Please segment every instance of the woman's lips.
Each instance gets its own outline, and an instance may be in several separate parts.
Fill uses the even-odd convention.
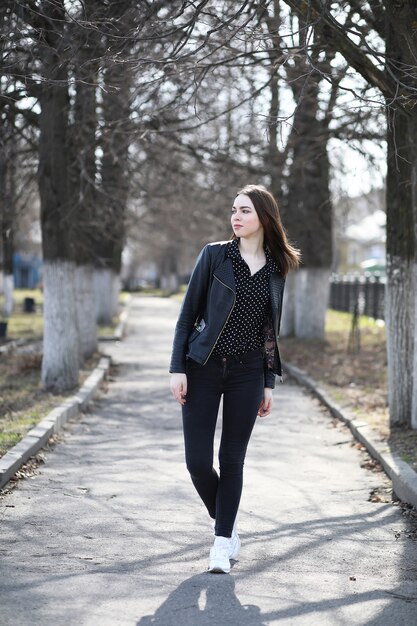
[[[239,224],[235,224],[234,223],[233,228],[239,228],[243,226]]]

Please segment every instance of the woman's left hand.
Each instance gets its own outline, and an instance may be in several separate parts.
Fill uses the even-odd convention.
[[[271,388],[264,388],[264,396],[259,408],[258,413],[258,417],[264,417],[270,414],[273,404],[273,399],[272,395],[273,391]]]

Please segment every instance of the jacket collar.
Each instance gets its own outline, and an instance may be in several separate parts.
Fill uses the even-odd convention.
[[[237,263],[241,263],[246,264],[242,257],[240,252],[239,239],[237,238],[230,241],[226,249],[226,256],[230,258]],[[265,243],[264,246],[264,250],[266,258],[266,269],[269,276],[274,272],[279,272],[278,266],[269,249]]]
[[[223,259],[214,270],[213,273],[220,281],[235,292],[236,290],[236,286],[233,269],[233,264],[231,256],[229,256],[229,251],[232,245],[237,245],[237,240],[228,241],[225,246]],[[271,259],[271,272],[269,280],[278,283],[285,280],[280,274],[276,263],[270,253],[269,249],[266,249],[267,260]],[[239,255],[240,255],[239,247],[237,247]]]

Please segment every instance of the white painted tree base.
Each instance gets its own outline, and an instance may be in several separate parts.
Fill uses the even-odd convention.
[[[294,302],[294,322],[295,336],[299,338],[314,339],[318,339],[323,340],[325,336],[325,320],[329,297],[330,283],[330,269],[324,268],[301,268],[294,273],[295,277]]]
[[[413,395],[412,400],[411,423],[411,428],[417,431],[417,264],[414,264],[414,274],[413,278],[414,288],[414,320],[413,329],[414,333],[413,352]]]
[[[120,275],[116,274],[113,271],[112,276],[112,307],[111,312],[113,317],[117,316],[119,312],[119,300],[121,285]]]
[[[415,342],[414,334],[416,326],[414,319],[415,304],[414,299],[414,267],[412,262],[408,263],[399,258],[392,258],[387,255],[387,281],[385,293],[385,313],[388,371],[388,400],[391,425],[410,424],[412,415],[417,409],[417,381],[413,384],[413,359],[414,361],[414,373],[416,369]]]
[[[78,384],[79,365],[75,294],[74,285],[74,276],[75,268],[73,263],[66,261],[45,261],[43,267],[44,303],[44,328],[42,374],[42,382],[45,388],[57,392],[71,389]]]
[[[75,273],[75,284],[78,336],[79,346],[80,364],[97,350],[97,332],[96,315],[95,296],[93,280],[93,267],[89,265],[77,265]]]
[[[94,285],[96,308],[96,319],[99,324],[108,325],[112,323],[113,318],[118,312],[118,301],[120,286],[120,281],[119,276],[109,269],[102,269],[94,268]]]
[[[177,274],[173,273],[170,274],[161,276],[160,283],[161,289],[169,291],[174,293],[178,291],[179,285],[179,278]]]

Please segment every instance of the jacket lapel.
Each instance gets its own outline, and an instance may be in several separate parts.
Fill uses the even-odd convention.
[[[235,293],[236,287],[233,269],[232,258],[226,257],[219,265],[214,271],[213,274],[223,283],[227,286],[231,288]]]

